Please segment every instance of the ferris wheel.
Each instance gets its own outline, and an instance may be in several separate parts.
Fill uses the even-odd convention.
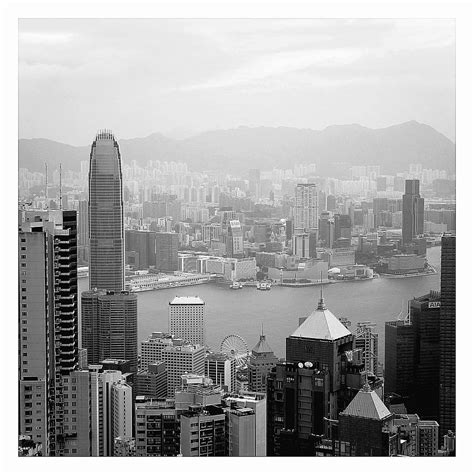
[[[250,353],[247,345],[244,339],[238,335],[233,335],[233,334],[225,337],[221,343],[220,348],[221,352],[236,360],[237,367],[242,367],[246,365]]]

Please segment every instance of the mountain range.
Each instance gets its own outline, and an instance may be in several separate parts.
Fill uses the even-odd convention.
[[[359,165],[381,165],[381,174],[394,174],[408,169],[409,163],[421,163],[424,168],[444,169],[451,173],[455,172],[455,144],[445,136],[426,124],[411,121],[384,128],[372,129],[356,124],[330,126],[322,130],[302,129],[286,127],[240,127],[232,129],[208,131],[195,136],[179,140],[168,138],[159,133],[140,138],[118,140],[124,164],[136,160],[140,166],[146,166],[148,160],[179,161],[187,163],[191,170],[199,171],[215,169],[235,173],[245,173],[250,169],[292,168],[297,163],[316,163],[318,176],[346,177],[350,175],[349,167]],[[51,170],[59,168],[59,162],[65,170],[80,171],[80,161],[89,160],[90,145],[73,146],[41,138],[19,139],[19,166],[34,171],[43,171],[45,161]]]

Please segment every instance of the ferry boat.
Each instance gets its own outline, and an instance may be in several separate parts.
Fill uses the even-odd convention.
[[[262,281],[264,282],[258,282],[257,285],[257,290],[267,291],[271,289],[271,282],[266,282]]]
[[[229,289],[236,290],[241,289],[243,288],[243,284],[235,281],[229,286],[231,288]]]

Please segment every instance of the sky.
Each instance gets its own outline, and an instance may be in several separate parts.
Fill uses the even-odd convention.
[[[447,19],[321,20],[256,20],[76,19],[20,19],[19,25],[19,138],[41,137],[73,145],[88,145],[98,129],[111,128],[119,139],[145,136],[158,132],[173,138],[182,138],[208,130],[249,126],[285,126],[321,130],[330,125],[357,123],[367,127],[380,128],[412,120],[428,124],[455,141],[455,21]]]

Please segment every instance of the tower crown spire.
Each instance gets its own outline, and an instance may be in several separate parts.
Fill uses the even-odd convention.
[[[320,299],[318,303],[317,309],[320,310],[326,310],[327,308],[324,301],[323,292],[322,276],[322,272],[321,271],[320,288]]]

